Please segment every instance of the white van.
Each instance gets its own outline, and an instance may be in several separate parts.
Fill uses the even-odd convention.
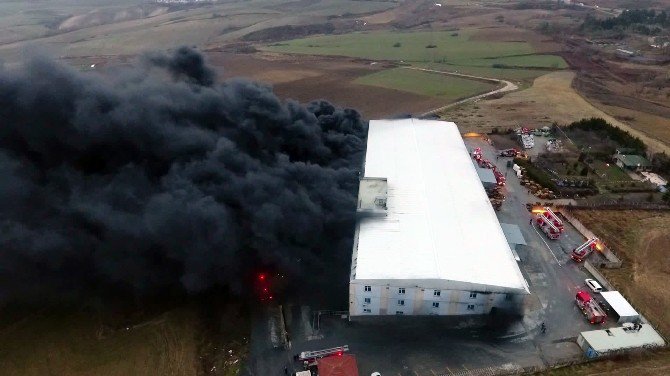
[[[596,280],[591,279],[587,279],[586,278],[585,283],[593,292],[598,293],[602,292],[603,288],[602,287]]]

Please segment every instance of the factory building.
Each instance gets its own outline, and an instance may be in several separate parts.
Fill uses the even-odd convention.
[[[355,231],[349,290],[349,311],[351,319],[383,315],[453,315],[488,314],[495,310],[513,310],[519,307],[529,290],[480,180],[456,125],[450,122],[412,119],[370,121],[366,156],[359,188],[357,225]]]

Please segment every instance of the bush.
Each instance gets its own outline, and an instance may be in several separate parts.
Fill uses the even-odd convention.
[[[437,48],[437,46],[432,44],[430,44],[425,47],[426,48]]]
[[[641,153],[646,152],[646,146],[642,140],[633,136],[629,133],[614,126],[608,123],[603,118],[591,118],[589,119],[584,119],[574,122],[567,126],[568,129],[579,129],[584,131],[595,132],[602,134],[619,144],[620,146],[634,149]]]
[[[525,168],[527,176],[537,183],[544,187],[552,190],[556,192],[558,191],[558,188],[554,182],[551,178],[546,172],[534,165],[528,160],[520,158],[514,158],[514,162],[521,167]]]
[[[397,48],[402,46],[403,45],[399,42],[397,42],[393,44],[393,47]]]
[[[581,176],[587,176],[588,174],[588,167],[584,166],[580,173]]]

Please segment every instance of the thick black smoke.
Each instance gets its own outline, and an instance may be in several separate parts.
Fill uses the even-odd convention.
[[[145,59],[145,67],[113,77],[85,74],[43,59],[33,60],[22,71],[0,71],[0,299],[91,288],[120,288],[143,294],[176,287],[193,293],[215,285],[239,287],[247,272],[271,265],[294,277],[306,274],[319,274],[333,265],[348,265],[358,171],[365,144],[366,127],[355,110],[339,110],[324,101],[305,105],[280,101],[267,86],[239,79],[214,85],[214,75],[197,52],[182,48],[171,56],[153,55]]]

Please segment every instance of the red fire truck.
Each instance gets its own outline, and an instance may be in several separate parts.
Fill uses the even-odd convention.
[[[548,207],[544,207],[543,210],[544,210],[541,214],[546,218],[550,220],[553,224],[560,232],[564,232],[564,225],[562,220]]]
[[[595,237],[588,240],[584,243],[572,251],[571,256],[572,259],[577,262],[581,262],[585,259],[595,250],[602,250],[602,245],[600,241],[597,237]]]
[[[580,291],[576,293],[575,303],[581,310],[591,324],[600,324],[605,322],[607,316],[606,314],[595,300],[591,296],[588,292],[584,291]]]
[[[548,219],[541,214],[538,214],[536,218],[536,222],[538,226],[545,234],[549,239],[554,240],[558,239],[560,235],[560,230]]]

